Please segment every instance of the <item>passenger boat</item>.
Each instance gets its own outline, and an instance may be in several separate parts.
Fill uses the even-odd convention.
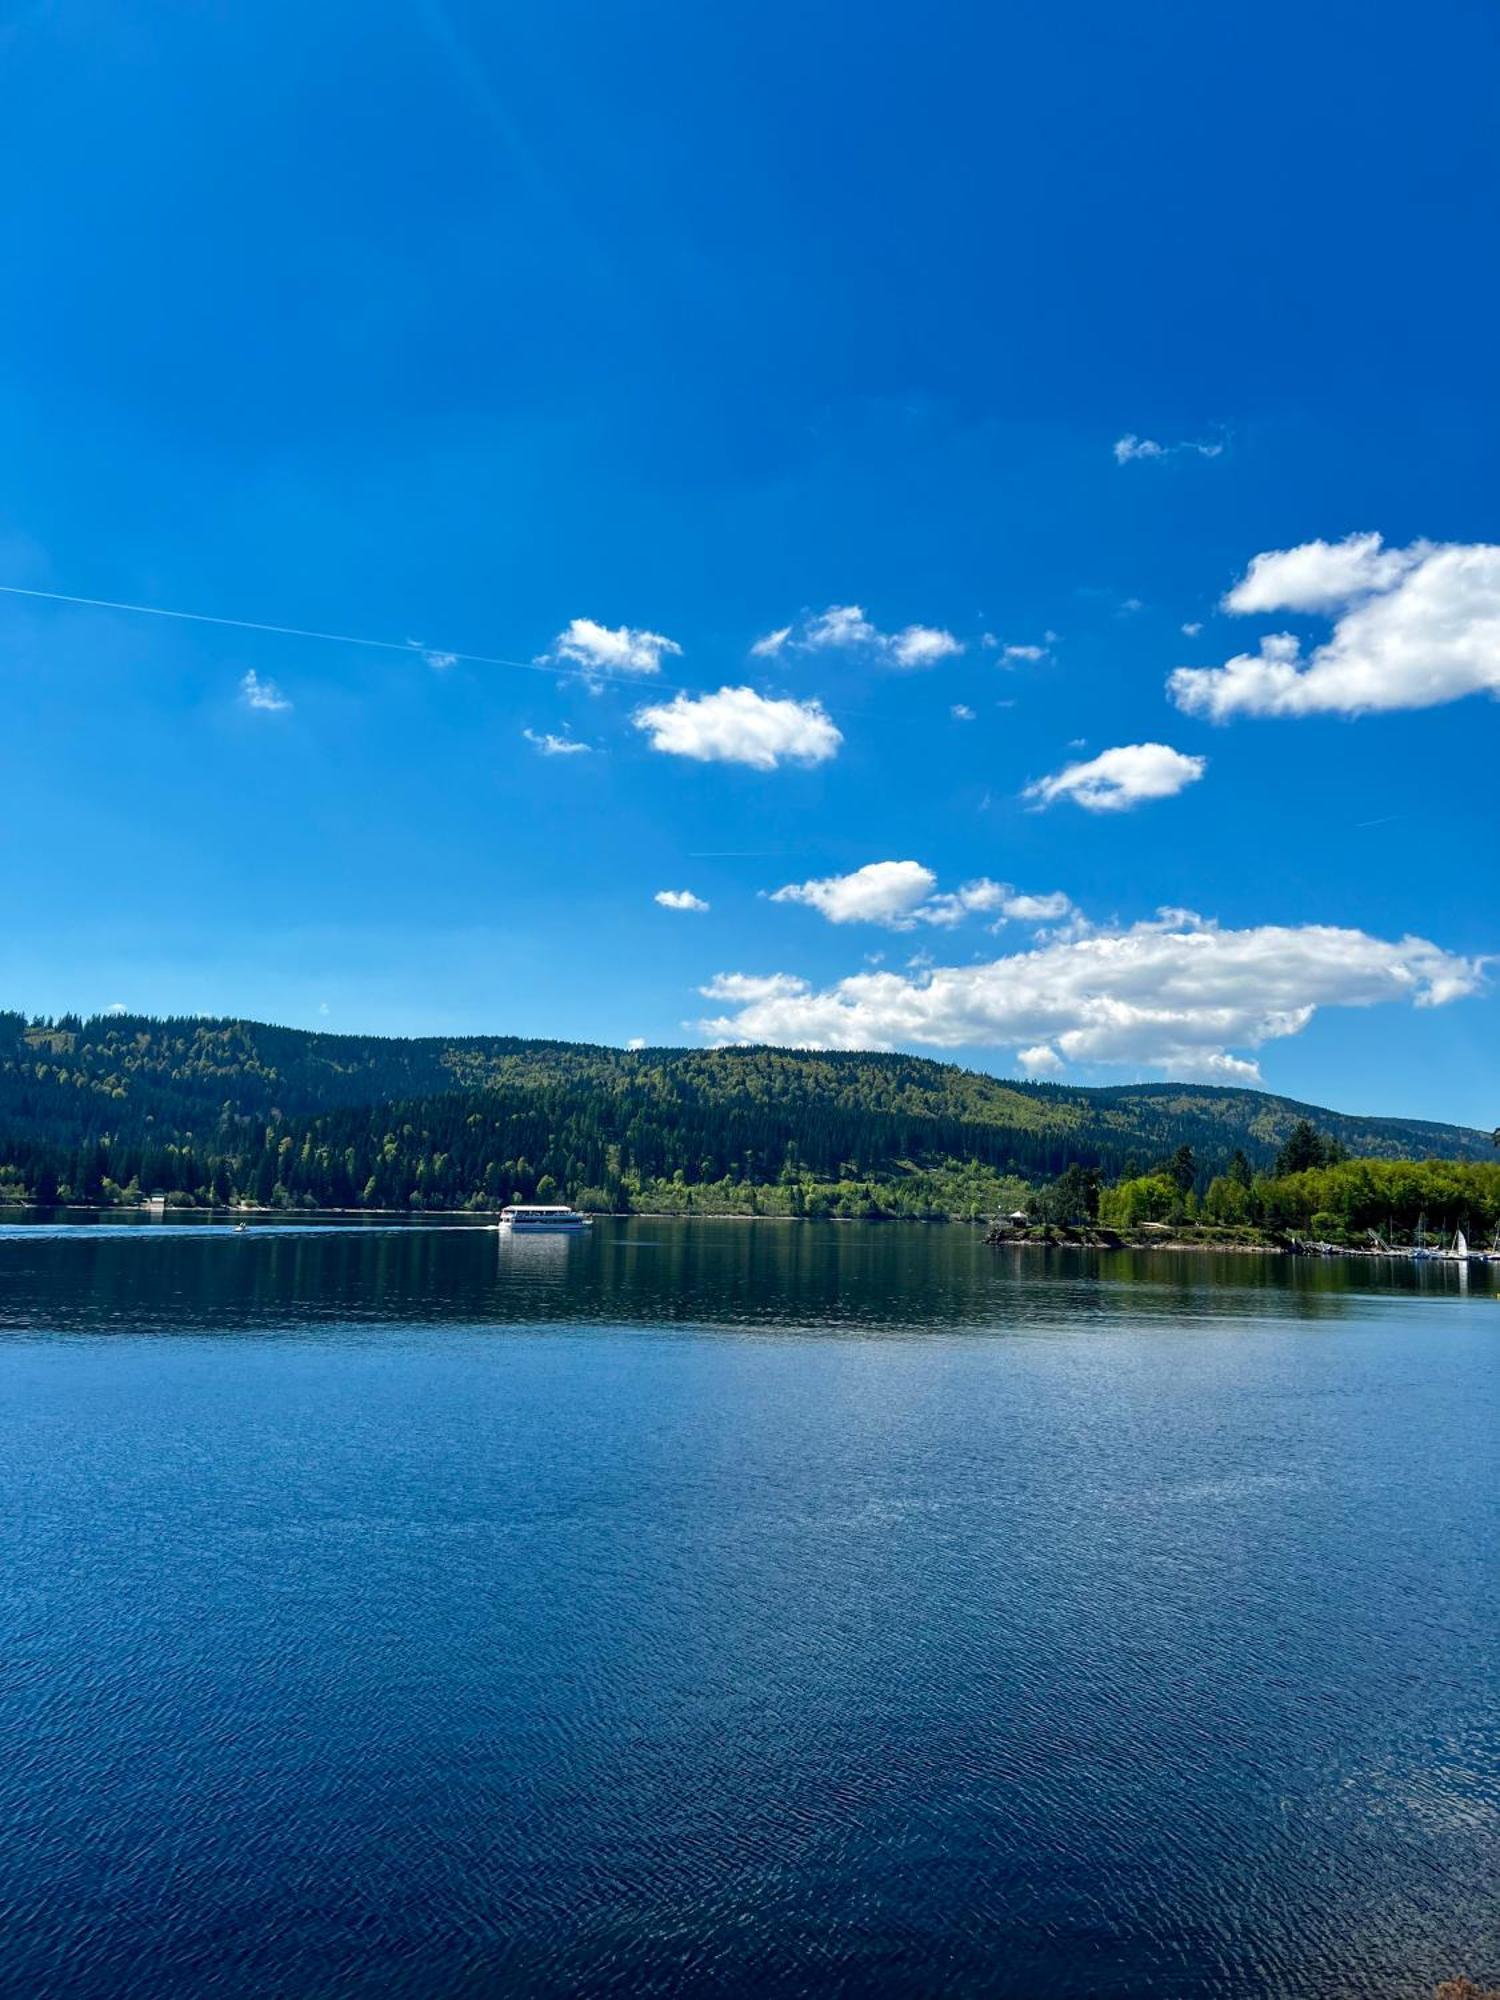
[[[513,1233],[548,1231],[576,1232],[589,1227],[589,1218],[568,1205],[515,1204],[506,1206],[501,1212],[498,1227],[502,1232]]]

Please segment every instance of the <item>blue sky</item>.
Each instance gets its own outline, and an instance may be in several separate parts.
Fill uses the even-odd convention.
[[[367,647],[0,594],[0,757],[10,862],[0,879],[0,994],[27,1010],[232,1012],[327,1028],[689,1041],[722,1037],[909,1047],[1013,1075],[1242,1078],[1337,1106],[1491,1122],[1500,1114],[1495,760],[1500,652],[1493,94],[1500,30],[1489,6],[1362,7],[584,6],[91,6],[13,8],[0,28],[6,301],[0,320],[0,584],[385,642]]]

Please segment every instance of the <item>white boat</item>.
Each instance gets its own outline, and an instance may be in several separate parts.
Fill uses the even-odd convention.
[[[514,1204],[506,1207],[501,1211],[498,1228],[505,1233],[579,1231],[589,1227],[589,1218],[568,1205]]]

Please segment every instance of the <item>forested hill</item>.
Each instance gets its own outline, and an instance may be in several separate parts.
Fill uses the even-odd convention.
[[[80,1200],[134,1184],[188,1195],[438,1207],[530,1196],[544,1179],[569,1193],[615,1194],[676,1176],[689,1184],[773,1182],[790,1171],[823,1182],[882,1179],[953,1161],[1038,1182],[1077,1162],[1116,1175],[1140,1170],[1187,1144],[1206,1177],[1239,1149],[1262,1166],[1304,1117],[1351,1153],[1389,1157],[1494,1158],[1486,1133],[1431,1122],[1350,1117],[1244,1089],[1164,1084],[1091,1089],[1013,1082],[912,1056],[753,1049],[632,1051],[503,1037],[397,1039],[323,1034],[238,1021],[116,1016],[35,1021],[0,1013],[0,1175],[34,1193],[60,1188]]]

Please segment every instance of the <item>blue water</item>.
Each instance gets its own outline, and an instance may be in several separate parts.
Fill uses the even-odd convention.
[[[1457,1972],[1500,1978],[1500,1694],[1496,1511],[1500,1312],[1486,1277],[1232,1259],[997,1254],[963,1229],[632,1223],[568,1243],[457,1229],[0,1228],[0,1992],[33,1997],[625,1995],[1418,1996]]]

